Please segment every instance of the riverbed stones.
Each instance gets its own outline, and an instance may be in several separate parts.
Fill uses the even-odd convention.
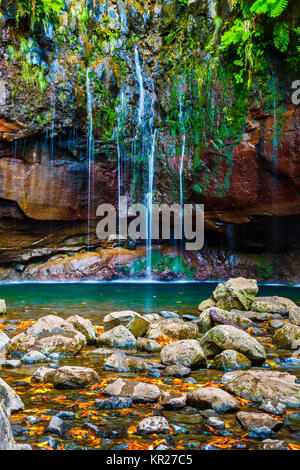
[[[190,322],[186,322],[180,319],[171,319],[167,320],[164,320],[151,324],[147,332],[147,337],[151,339],[156,339],[164,335],[174,339],[178,339],[180,340],[187,339],[195,339],[199,337],[199,331],[198,326],[194,323]]]
[[[290,311],[298,308],[294,302],[289,299],[283,297],[273,296],[268,297],[256,297],[250,309],[259,312],[265,312],[274,314],[275,313],[283,315],[288,315]]]
[[[118,326],[122,326],[128,329],[136,339],[137,338],[144,335],[148,328],[150,324],[149,320],[136,312],[128,310],[123,310],[125,311],[112,312],[104,317],[104,325],[105,331],[111,330]]]
[[[213,307],[215,308],[209,308],[204,311],[199,315],[198,324],[201,331],[206,332],[208,331],[216,325],[229,322],[237,326],[243,327],[245,328],[251,325],[253,323],[249,319],[237,313],[233,312],[229,312],[220,308]]]
[[[124,326],[120,325],[113,328],[107,331],[100,335],[98,342],[102,345],[115,348],[131,348],[136,346],[136,339],[134,335]]]
[[[85,337],[79,332],[68,322],[57,316],[49,315],[39,319],[36,323],[28,328],[22,333],[14,337],[7,345],[8,352],[13,355],[22,356],[33,349],[47,355],[54,353],[58,353],[62,355],[72,356],[79,352],[86,343]]]
[[[158,342],[152,339],[147,338],[139,337],[136,344],[137,349],[151,353],[157,353],[161,351],[162,347]]]
[[[172,319],[177,318],[177,319],[181,317],[176,313],[171,311],[160,311],[160,316],[164,318],[165,319]]]
[[[137,429],[137,434],[141,435],[160,434],[169,434],[170,432],[170,428],[167,419],[161,416],[154,416],[144,419],[138,424]]]
[[[223,375],[222,382],[228,391],[246,399],[260,403],[267,399],[279,399],[288,406],[300,406],[300,384],[296,384],[296,376],[285,372],[258,370],[253,369],[253,370],[229,372]]]
[[[43,371],[43,383],[51,383],[55,388],[60,389],[78,389],[101,382],[101,380],[99,376],[93,369],[89,368],[74,366],[65,366],[57,369],[43,368],[48,370]]]
[[[191,369],[188,367],[180,365],[173,365],[165,368],[164,373],[165,376],[180,378],[184,378],[189,376],[191,372]]]
[[[6,314],[6,303],[4,299],[0,299],[0,315],[2,315]]]
[[[300,326],[295,325],[291,323],[287,323],[277,330],[273,338],[274,343],[281,347],[281,348],[294,350],[300,348]]]
[[[45,428],[45,432],[49,432],[49,433],[57,435],[61,437],[63,437],[66,431],[65,423],[63,419],[62,419],[57,416],[53,416],[50,421],[46,429]]]
[[[9,413],[14,413],[22,410],[26,407],[25,406],[20,397],[4,380],[0,378],[0,394],[1,396],[1,392],[6,395],[6,405],[8,409]]]
[[[281,415],[285,413],[286,409],[286,405],[283,403],[278,399],[264,399],[259,406],[259,410],[274,414],[275,415]]]
[[[218,417],[211,416],[206,420],[206,424],[211,427],[215,429],[220,430],[225,429],[225,427],[226,423],[223,420]]]
[[[137,372],[141,372],[148,371],[154,368],[158,368],[158,364],[150,362],[138,357],[128,356],[124,353],[116,352],[107,358],[104,365],[105,369],[110,370],[121,372],[126,372],[130,371]]]
[[[167,410],[180,409],[185,407],[186,405],[187,398],[186,394],[181,394],[169,392],[162,392],[160,399],[160,405],[164,407],[163,408]]]
[[[203,410],[206,409],[212,409],[219,413],[224,413],[235,410],[239,409],[239,404],[237,400],[228,393],[220,388],[212,387],[204,387],[192,391],[188,393],[187,398],[187,404]]]
[[[37,351],[31,350],[23,356],[21,357],[21,361],[24,363],[28,364],[32,364],[40,362],[47,362],[48,359],[47,358],[44,354],[39,351]]]
[[[96,343],[97,337],[97,332],[93,326],[92,322],[89,320],[82,317],[78,315],[73,315],[68,318],[67,317],[67,322],[71,323],[75,329],[84,335],[86,339],[87,345],[91,345]]]
[[[213,369],[226,371],[244,369],[249,369],[252,363],[245,355],[238,352],[234,350],[226,350],[216,356],[215,357],[211,365],[212,370]]]
[[[254,430],[254,429],[262,427],[266,427],[272,430],[277,430],[281,428],[283,424],[283,421],[278,419],[274,418],[268,414],[264,413],[239,411],[236,415],[237,420],[241,424],[244,429]]]
[[[0,332],[0,350],[4,349],[8,343],[9,343],[10,339],[1,329]]]
[[[206,367],[206,359],[203,351],[198,340],[183,340],[172,343],[165,346],[161,351],[161,362],[165,365],[181,365],[187,367],[191,369],[196,369],[202,367]]]
[[[266,353],[264,349],[257,340],[253,338],[246,332],[230,325],[219,325],[208,331],[201,340],[200,343],[203,349],[204,353],[207,357],[213,357],[225,350],[231,349],[239,352],[243,354],[255,364],[260,364],[264,362],[266,358]]]
[[[97,410],[104,409],[127,409],[132,407],[133,401],[131,397],[112,397],[110,398],[101,399],[97,399],[96,398],[95,403]]]
[[[150,384],[137,381],[118,379],[111,383],[103,390],[102,395],[106,396],[129,397],[133,398],[133,402],[151,403],[156,402],[161,393],[159,388],[155,385]]]
[[[216,304],[216,307],[221,308],[225,310],[237,309],[244,310],[249,310],[258,291],[257,281],[254,279],[248,279],[241,277],[237,278],[232,278],[224,283],[219,283],[213,293],[212,297]]]

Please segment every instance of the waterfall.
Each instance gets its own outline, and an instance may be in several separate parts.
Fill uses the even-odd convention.
[[[181,216],[180,214],[181,220],[181,229],[183,229],[183,209],[184,203],[183,184],[183,170],[184,164],[185,146],[186,138],[185,133],[182,137],[182,141],[181,156],[179,170],[179,180],[180,202]]]
[[[137,46],[134,47],[134,59],[137,83],[138,83],[139,97],[137,112],[137,120],[136,133],[133,147],[134,165],[134,178],[136,169],[135,164],[136,156],[139,156],[139,163],[142,164],[146,157],[147,161],[146,168],[147,177],[144,178],[143,185],[144,203],[146,203],[147,209],[146,220],[147,218],[146,231],[146,276],[149,281],[152,275],[152,224],[154,177],[155,150],[157,134],[157,130],[153,130],[154,120],[154,111],[155,95],[154,91],[152,93],[145,89],[143,71],[140,63],[139,52]],[[152,86],[154,90],[154,86],[152,81]]]
[[[90,78],[89,74],[90,72],[88,67],[86,73],[86,83],[87,105],[88,131],[87,140],[87,146],[88,168],[88,235],[88,251],[90,246],[90,224],[91,216],[93,209],[94,183],[94,148],[93,125],[93,96],[91,90]]]
[[[126,176],[124,173],[125,169],[124,152],[124,145],[122,145],[123,133],[123,128],[125,119],[125,107],[126,105],[125,100],[125,96],[123,91],[121,91],[118,110],[118,116],[117,139],[117,144],[118,166],[118,208],[119,230],[119,236],[121,236],[120,230],[121,226],[121,219],[122,207],[121,199],[124,194],[124,186],[123,182],[125,181]]]

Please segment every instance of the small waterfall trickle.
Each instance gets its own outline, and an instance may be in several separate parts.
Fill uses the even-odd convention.
[[[88,169],[88,228],[87,239],[88,251],[90,247],[90,231],[91,217],[93,214],[94,184],[94,147],[93,124],[93,95],[91,90],[90,77],[90,71],[87,67],[86,74],[86,83],[87,105],[88,130],[87,141],[87,147]]]
[[[179,180],[180,204],[181,214],[180,212],[181,222],[181,229],[183,228],[183,224],[184,206],[184,199],[183,180],[183,171],[184,163],[185,149],[186,137],[185,133],[182,137],[182,141],[181,156],[179,170]]]
[[[145,89],[145,81],[142,68],[140,61],[139,52],[137,46],[134,47],[134,59],[136,75],[139,91],[139,98],[137,112],[137,121],[135,141],[133,149],[134,161],[134,177],[136,172],[135,162],[137,156],[142,168],[145,159],[147,160],[146,167],[146,177],[142,179],[143,189],[142,187],[143,200],[147,208],[146,221],[147,219],[146,228],[146,277],[150,280],[152,276],[152,226],[153,204],[154,177],[155,157],[155,152],[157,132],[154,128],[154,107],[155,99],[154,86],[152,82],[153,92],[151,93]]]
[[[277,96],[276,77],[273,71],[272,78],[272,83],[273,105],[273,133],[272,144],[273,148],[272,161],[272,170],[273,180],[272,184],[273,198],[272,202],[276,212],[276,207],[279,201],[279,191],[278,158],[278,133],[277,110]],[[278,252],[278,234],[279,228],[278,226],[279,220],[277,216],[273,214],[273,223],[272,221],[273,228],[273,232],[272,236],[273,240],[273,249]]]

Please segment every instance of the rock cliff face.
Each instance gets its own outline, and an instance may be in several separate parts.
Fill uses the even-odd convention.
[[[185,203],[205,203],[206,245],[204,252],[186,254],[186,261],[195,265],[196,279],[228,277],[237,272],[245,275],[253,269],[262,271],[261,280],[299,281],[299,262],[300,166],[300,110],[290,100],[291,83],[297,76],[281,74],[275,56],[273,79],[265,75],[263,91],[258,81],[242,104],[227,73],[225,60],[208,54],[207,43],[218,36],[217,14],[225,20],[230,13],[222,3],[200,2],[118,0],[66,1],[56,25],[47,20],[32,30],[28,21],[19,22],[15,1],[3,0],[0,22],[0,260],[2,278],[47,278],[47,260],[55,255],[74,254],[85,251],[89,242],[91,249],[101,251],[101,269],[85,265],[66,274],[65,268],[52,278],[114,278],[121,274],[116,266],[129,264],[143,254],[142,247],[125,254],[115,251],[113,266],[104,260],[112,257],[95,235],[96,207],[101,203],[113,203],[117,208],[119,194],[127,195],[130,201],[144,201],[149,190],[150,156],[153,162],[153,202],[179,203],[182,187]],[[222,259],[229,260],[235,251],[235,262],[225,269]],[[177,274],[165,272],[156,275],[172,279]],[[279,275],[273,268],[279,264],[285,271]],[[162,246],[169,253],[175,253],[175,248]],[[31,263],[39,263],[44,268],[38,269]]]

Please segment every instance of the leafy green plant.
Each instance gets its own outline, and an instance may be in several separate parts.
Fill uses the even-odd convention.
[[[58,16],[63,9],[64,8],[64,4],[63,0],[17,0],[17,9],[16,20],[17,26],[21,18],[29,18],[32,29],[36,23],[47,20],[53,20],[58,17]]]

